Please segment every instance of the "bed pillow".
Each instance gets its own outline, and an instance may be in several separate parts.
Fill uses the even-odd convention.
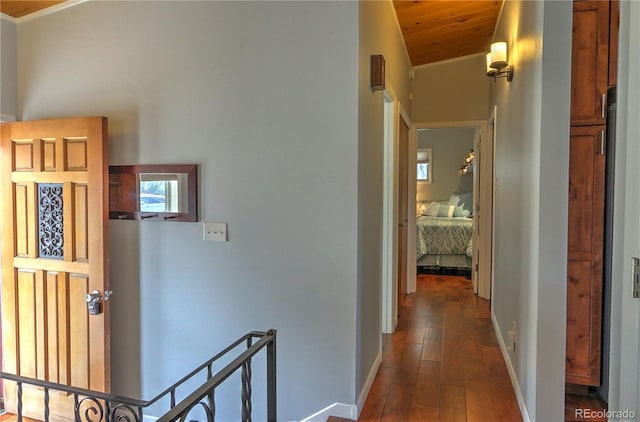
[[[441,205],[437,202],[430,202],[423,204],[420,208],[420,215],[435,217],[438,213],[438,207]]]
[[[426,212],[428,204],[423,202],[418,204],[417,214],[418,216],[425,215],[426,215]]]
[[[453,205],[439,205],[438,208],[437,215],[435,216],[440,217],[452,217],[454,216],[455,206]]]
[[[448,204],[456,207],[454,214],[455,217],[468,217],[472,215],[473,211],[473,192],[462,194],[452,194],[449,199]]]
[[[454,206],[454,210],[453,217],[463,217],[468,218],[466,217],[471,217],[471,213],[463,208],[458,206]]]

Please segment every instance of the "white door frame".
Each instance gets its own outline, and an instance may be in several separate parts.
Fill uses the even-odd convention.
[[[459,121],[437,122],[426,122],[413,124],[412,129],[412,136],[413,142],[410,142],[409,156],[415,160],[417,156],[417,132],[423,129],[446,128],[476,128],[480,130],[482,139],[487,139],[487,126],[488,122],[483,120],[472,121]],[[408,254],[413,264],[413,270],[415,275],[416,267],[415,263],[417,255],[415,238],[416,230],[415,213],[414,211],[413,220],[409,222],[408,231],[413,234],[413,242],[409,244]],[[484,280],[480,277],[477,282],[479,290],[483,285],[490,286],[490,280]],[[416,210],[415,195],[416,182],[409,185],[414,187],[413,196],[410,195],[410,199],[413,199],[413,208],[408,208],[411,210]],[[473,243],[473,255],[475,256],[477,252],[477,245]],[[414,173],[415,173],[415,163],[414,161],[413,168]],[[476,200],[474,191],[474,204]],[[413,178],[415,181],[415,174]],[[415,282],[415,276],[413,281]]]
[[[398,197],[397,186],[399,166],[399,131],[400,117],[409,129],[408,151],[415,150],[415,140],[412,136],[412,126],[408,115],[398,100],[392,88],[388,85],[383,93],[384,105],[383,205],[382,238],[382,287],[381,298],[382,310],[381,314],[382,318],[381,324],[383,333],[393,333],[398,321],[397,296],[398,287],[397,272],[398,238],[397,233],[398,222],[397,207]],[[416,267],[411,262],[415,262],[415,234],[409,230],[407,237],[407,293],[415,292]],[[409,153],[408,167],[409,178],[415,178],[416,155]],[[408,194],[409,210],[415,209],[415,186],[409,185]],[[409,212],[408,227],[415,226],[415,215]],[[413,243],[413,261],[411,257],[411,247]]]
[[[406,247],[407,253],[407,266],[406,270],[407,284],[407,294],[415,293],[417,281],[416,252],[416,193],[417,187],[415,182],[417,177],[417,139],[409,117],[402,106],[400,105],[399,115],[408,127],[408,146],[407,150],[408,158],[407,163],[408,169],[407,176],[408,180],[407,201],[408,218],[407,225],[407,243]]]
[[[631,258],[640,256],[640,251],[638,211],[640,207],[640,192],[638,188],[640,173],[637,163],[640,156],[640,118],[640,108],[637,99],[640,94],[640,82],[637,77],[640,63],[640,3],[632,1],[620,1],[620,26],[619,67],[617,95],[616,151],[612,275],[612,304],[610,350],[610,372],[609,409],[622,411],[627,410],[634,411],[637,417],[640,413],[640,365],[639,361],[640,343],[640,299],[631,298]]]
[[[397,322],[397,236],[398,218],[396,210],[398,192],[396,186],[398,163],[398,157],[397,140],[399,136],[398,117],[398,100],[393,90],[387,82],[386,88],[383,94],[384,100],[384,144],[383,167],[383,208],[382,231],[382,283],[381,300],[382,310],[381,314],[382,318],[381,324],[383,333],[390,333],[394,332]]]

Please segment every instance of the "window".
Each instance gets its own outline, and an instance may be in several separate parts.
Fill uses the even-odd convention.
[[[423,149],[418,149],[417,156],[417,181],[424,183],[432,183],[432,148],[425,148]]]

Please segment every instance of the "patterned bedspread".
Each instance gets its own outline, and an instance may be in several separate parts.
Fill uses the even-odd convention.
[[[434,217],[420,216],[417,222],[417,258],[419,259],[423,256],[428,254],[445,255],[453,254],[460,255],[466,255],[471,247],[471,240],[473,232],[473,220],[470,218],[458,218]]]

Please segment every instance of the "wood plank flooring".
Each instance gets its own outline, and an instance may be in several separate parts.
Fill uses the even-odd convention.
[[[13,414],[6,413],[2,413],[1,415],[0,413],[0,422],[17,422],[18,418],[17,419],[17,415]],[[23,417],[22,420],[24,422],[39,422],[37,420],[25,417]]]
[[[565,422],[583,422],[587,421],[594,422],[606,422],[607,418],[605,417],[607,406],[598,395],[594,393],[586,395],[566,393],[565,398]],[[589,417],[583,417],[587,412],[589,412]]]
[[[434,275],[419,275],[417,282],[417,293],[405,297],[398,326],[394,334],[383,336],[383,356],[382,363],[358,421],[391,421],[406,422],[410,421],[469,422],[517,422],[522,420],[517,402],[490,318],[490,302],[474,296],[470,281],[462,277]]]
[[[390,335],[383,335],[383,359],[359,419],[363,422],[411,421],[430,422],[464,421],[469,422],[517,422],[522,420],[506,367],[491,323],[489,302],[474,295],[469,280],[458,276],[420,275],[417,280],[417,292],[405,298],[396,332]],[[606,405],[591,397],[567,394],[565,420],[573,422],[588,420],[576,417],[575,409],[606,410]],[[17,422],[16,415],[2,414],[0,422]],[[327,422],[348,422],[345,418],[330,417]],[[24,422],[37,422],[24,417]],[[601,422],[607,419],[588,419]]]

